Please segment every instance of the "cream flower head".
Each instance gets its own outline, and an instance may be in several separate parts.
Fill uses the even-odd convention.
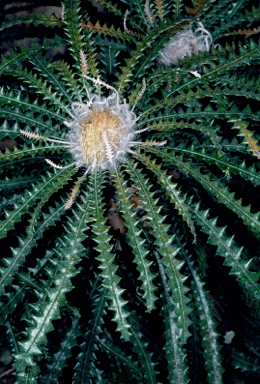
[[[83,177],[90,173],[100,170],[110,170],[115,169],[117,165],[125,160],[127,155],[134,152],[131,148],[137,145],[145,146],[148,145],[157,146],[163,145],[166,143],[153,141],[149,142],[136,141],[135,136],[147,130],[147,128],[136,130],[136,124],[139,119],[133,111],[138,101],[142,96],[145,91],[146,85],[144,79],[142,88],[137,96],[131,110],[128,103],[120,101],[119,95],[116,89],[102,81],[85,75],[86,79],[92,81],[95,85],[102,86],[113,92],[107,97],[91,93],[86,89],[87,100],[85,103],[80,101],[72,103],[70,112],[69,112],[71,119],[63,123],[70,128],[64,140],[55,137],[51,138],[42,136],[35,133],[22,130],[19,131],[27,137],[38,140],[40,139],[61,144],[62,147],[71,153],[73,161],[67,165],[63,166],[56,164],[51,159],[45,159],[47,163],[58,169],[65,169],[73,166],[79,168],[86,168]]]
[[[126,155],[130,150],[133,145],[133,140],[135,135],[134,126],[136,122],[136,116],[127,103],[120,103],[118,94],[115,90],[109,97],[101,97],[97,95],[92,95],[91,100],[87,103],[72,103],[73,119],[64,123],[69,127],[69,131],[67,135],[67,140],[72,144],[68,146],[69,153],[71,153],[77,167],[84,167],[93,171],[100,169],[110,169],[115,167],[119,162],[123,162]]]

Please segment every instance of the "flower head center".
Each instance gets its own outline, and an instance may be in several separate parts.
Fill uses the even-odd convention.
[[[122,134],[124,129],[123,123],[118,116],[109,109],[99,110],[97,108],[93,108],[91,113],[81,122],[82,134],[82,138],[80,141],[80,145],[84,154],[86,164],[93,164],[93,162],[101,163],[105,161],[107,156],[107,152],[109,151],[113,152],[119,146],[120,140],[120,134]]]

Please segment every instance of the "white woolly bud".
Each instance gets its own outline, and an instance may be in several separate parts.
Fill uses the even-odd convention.
[[[209,52],[212,42],[212,38],[210,33],[205,29],[201,23],[199,23],[199,27],[194,32],[190,29],[187,29],[179,33],[173,38],[169,42],[165,47],[160,53],[159,57],[159,61],[166,66],[168,66],[171,64],[178,65],[178,61],[183,60],[185,56],[191,57],[192,54],[197,54],[199,50],[202,52],[206,51]]]

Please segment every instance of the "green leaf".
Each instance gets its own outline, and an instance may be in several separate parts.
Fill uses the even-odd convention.
[[[25,157],[33,157],[41,155],[45,153],[52,152],[61,152],[61,151],[64,147],[61,145],[53,144],[55,143],[41,145],[43,144],[40,143],[36,144],[36,145],[32,143],[30,148],[25,145],[22,149],[17,149],[15,146],[13,151],[6,150],[5,154],[0,153],[0,159],[6,161],[11,161]]]
[[[78,318],[72,318],[71,325],[60,344],[60,348],[52,357],[51,362],[47,366],[48,370],[42,377],[43,382],[47,384],[52,382],[60,377],[62,373],[62,370],[66,367],[68,363],[68,359],[72,357],[72,348],[76,347],[78,343],[76,338],[79,337],[81,333],[80,331],[79,320]]]
[[[246,289],[250,296],[256,300],[260,300],[260,287],[258,283],[260,276],[260,272],[251,272],[249,269],[252,260],[245,260],[241,257],[242,255],[243,248],[237,246],[236,242],[234,240],[234,236],[228,236],[225,230],[225,227],[220,227],[216,226],[217,218],[212,219],[208,219],[209,210],[201,211],[198,203],[191,207],[192,211],[197,222],[200,225],[203,232],[209,235],[208,239],[208,243],[217,247],[216,254],[225,258],[224,265],[231,267],[230,274],[234,275],[240,284]]]
[[[62,188],[66,184],[68,180],[75,172],[75,170],[67,169],[58,171],[54,170],[53,174],[49,173],[47,177],[42,177],[42,182],[37,183],[30,191],[26,191],[21,197],[21,201],[18,203],[14,203],[13,211],[6,211],[6,220],[0,224],[0,239],[6,235],[7,231],[12,229],[15,223],[20,221],[23,214],[27,213],[29,208],[35,206],[37,199],[43,199],[51,194],[56,190]]]
[[[84,336],[84,341],[81,345],[81,351],[77,357],[78,361],[74,372],[72,384],[77,384],[80,382],[87,382],[91,380],[91,378],[95,378],[94,372],[96,371],[95,365],[97,358],[95,351],[98,349],[98,343],[102,343],[100,340],[100,335],[102,331],[101,325],[102,325],[104,321],[103,318],[106,313],[105,309],[107,305],[106,294],[106,289],[102,288],[100,290],[100,285],[98,281],[95,285],[94,292],[92,296],[93,302],[91,316],[86,328],[86,332]]]
[[[148,179],[144,179],[144,175],[138,169],[138,164],[129,161],[127,164],[127,171],[134,179],[134,185],[137,189],[141,199],[141,201],[147,214],[145,217],[148,221],[153,229],[152,235],[156,238],[155,244],[158,251],[162,257],[162,261],[161,261],[165,268],[165,272],[169,280],[168,284],[172,292],[172,300],[174,304],[173,312],[176,317],[175,321],[179,330],[178,337],[181,341],[182,344],[186,344],[187,339],[190,335],[188,328],[190,324],[190,320],[188,316],[190,312],[190,309],[188,305],[189,301],[187,295],[188,289],[184,284],[186,277],[179,273],[184,263],[177,259],[178,249],[172,244],[174,240],[174,236],[168,235],[169,226],[163,223],[165,217],[160,215],[161,207],[157,205],[159,199],[154,199],[154,193],[150,193],[151,186],[148,181]]]
[[[59,220],[62,213],[64,213],[64,203],[60,206],[55,208],[50,208],[50,212],[47,216],[45,213],[43,223],[39,225],[37,229],[34,228],[35,224],[35,215],[33,214],[30,222],[30,226],[27,229],[26,233],[26,237],[19,238],[19,247],[15,248],[12,248],[12,258],[3,258],[2,261],[3,266],[0,269],[0,296],[4,291],[6,286],[11,283],[14,275],[18,270],[24,261],[26,256],[31,252],[32,248],[36,245],[36,241],[43,236],[45,229],[51,227],[49,226],[55,225],[55,221]],[[44,196],[44,201],[47,201],[49,197],[48,194]],[[36,213],[39,215],[39,212]]]
[[[253,357],[235,349],[236,348],[232,348],[231,350],[232,362],[236,369],[240,369],[242,372],[246,372],[250,373],[251,372],[256,372],[258,375],[260,371],[260,359],[255,357]]]
[[[127,320],[129,313],[124,307],[128,303],[122,297],[124,290],[119,285],[120,279],[116,272],[118,267],[114,264],[115,254],[111,252],[112,248],[112,245],[110,245],[111,237],[108,233],[109,228],[105,223],[105,219],[103,215],[104,211],[101,194],[102,189],[102,175],[96,173],[90,177],[90,182],[89,186],[90,190],[90,194],[89,198],[91,203],[91,218],[93,222],[92,229],[95,236],[94,240],[98,244],[95,248],[99,254],[97,258],[100,263],[99,267],[101,270],[101,276],[103,279],[103,285],[107,290],[107,296],[110,301],[110,305],[109,307],[114,313],[113,321],[117,322],[117,329],[125,340],[129,340],[130,334],[129,330],[130,326]]]
[[[34,96],[34,100],[33,104],[29,99],[28,96],[24,97],[22,92],[16,91],[6,92],[4,88],[0,88],[0,103],[4,104],[4,105],[8,104],[14,107],[18,107],[26,111],[31,111],[31,113],[36,113],[42,116],[46,116],[50,119],[59,120],[63,123],[66,118],[55,112],[53,112],[54,108],[53,107],[49,107],[43,103],[41,103]]]
[[[86,236],[82,233],[85,229],[85,222],[82,218],[81,210],[85,211],[84,217],[89,207],[80,207],[80,212],[75,212],[74,218],[70,220],[69,224],[66,229],[67,234],[62,238],[58,238],[56,253],[58,257],[56,260],[52,259],[52,263],[56,268],[55,275],[50,269],[49,273],[53,287],[46,288],[44,294],[40,293],[38,295],[39,300],[33,307],[36,314],[31,316],[32,324],[26,331],[26,340],[19,342],[19,352],[15,357],[14,367],[16,368],[18,377],[24,378],[28,367],[32,367],[35,365],[34,356],[42,354],[41,346],[47,342],[46,334],[53,329],[52,321],[60,317],[60,308],[65,305],[67,301],[65,295],[68,292],[72,290],[73,286],[70,279],[75,276],[78,272],[74,266],[80,261],[80,256],[84,248],[81,243]]]
[[[254,165],[248,167],[245,161],[239,161],[239,159],[234,158],[223,153],[218,153],[220,152],[216,150],[212,151],[209,151],[205,148],[201,148],[197,149],[192,145],[186,148],[183,144],[179,146],[171,149],[174,151],[180,152],[186,155],[186,154],[193,157],[199,161],[203,160],[209,164],[214,164],[218,166],[224,172],[229,172],[235,174],[239,174],[246,180],[250,180],[254,186],[260,185],[260,175],[256,170]],[[174,155],[173,151],[172,158]]]
[[[219,203],[225,204],[229,208],[234,212],[240,217],[241,217],[245,225],[246,225],[254,232],[257,237],[260,233],[260,228],[259,213],[251,213],[251,206],[242,206],[242,199],[235,199],[235,192],[231,193],[228,188],[215,177],[207,173],[201,171],[200,167],[198,166],[195,168],[190,162],[186,162],[180,155],[179,157],[173,156],[164,152],[163,157],[168,160],[170,164],[174,163],[179,170],[193,177],[197,181],[207,190],[212,193]]]
[[[122,211],[125,224],[128,230],[127,235],[130,244],[133,250],[135,256],[134,261],[137,265],[137,270],[140,272],[139,279],[142,283],[141,288],[144,293],[142,297],[145,301],[148,313],[155,308],[155,304],[154,304],[157,299],[154,294],[156,288],[153,283],[155,277],[152,273],[150,269],[152,262],[146,258],[149,252],[144,246],[145,241],[145,237],[141,237],[142,230],[138,228],[138,221],[136,218],[135,212],[133,210],[133,204],[129,201],[130,195],[127,188],[126,183],[122,176],[120,172],[114,171],[114,177],[116,188],[116,194],[119,205],[120,210]]]
[[[216,330],[217,326],[212,309],[211,310],[212,304],[208,297],[208,293],[204,287],[204,283],[200,280],[199,276],[191,262],[188,262],[189,266],[193,279],[191,287],[193,292],[193,296],[196,303],[196,310],[198,314],[198,318],[199,328],[201,335],[202,341],[203,353],[205,361],[205,367],[207,371],[207,382],[210,384],[223,383],[222,377],[223,369],[221,365],[222,361],[222,358],[220,354],[220,345],[217,339],[219,336]]]
[[[183,348],[181,348],[180,337],[180,330],[176,323],[176,316],[174,312],[174,307],[176,303],[173,295],[173,300],[170,295],[167,281],[167,277],[163,265],[160,260],[160,259],[156,253],[155,254],[157,261],[164,290],[165,300],[166,302],[163,308],[164,314],[164,319],[166,331],[165,332],[165,337],[166,343],[165,347],[168,366],[168,378],[170,383],[186,384],[188,380],[187,375],[187,370],[188,368],[185,360],[186,360],[185,352]]]
[[[43,11],[40,16],[36,16],[35,14],[32,14],[28,17],[21,16],[17,19],[11,19],[2,23],[0,30],[1,31],[8,28],[24,23],[28,24],[33,23],[37,25],[38,24],[43,24],[45,27],[57,25],[61,24],[61,20],[56,17],[55,14],[51,14],[53,15],[47,17]]]
[[[158,383],[157,378],[156,380],[155,364],[152,360],[152,354],[148,352],[148,348],[144,348],[148,345],[143,343],[142,338],[142,334],[136,332],[132,327],[131,332],[133,336],[132,338],[133,346],[133,350],[137,353],[140,358],[142,365],[142,369],[144,372],[144,378],[146,379],[147,383],[156,384]]]
[[[192,219],[186,197],[181,196],[181,191],[177,189],[177,184],[171,182],[172,176],[168,176],[165,171],[161,169],[160,165],[156,164],[156,162],[149,157],[141,154],[137,152],[136,157],[142,161],[142,163],[146,165],[148,169],[149,169],[155,174],[159,181],[161,185],[166,191],[167,195],[169,195],[172,203],[174,204],[174,208],[178,210],[179,215],[181,215],[184,221],[186,221],[191,231],[194,236],[194,242],[196,239],[195,227]],[[159,151],[155,152],[159,154]]]

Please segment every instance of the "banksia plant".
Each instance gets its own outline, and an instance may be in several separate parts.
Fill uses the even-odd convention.
[[[258,64],[259,48],[257,41],[259,12],[251,2],[215,1],[92,1],[66,0],[60,4],[60,16],[42,14],[3,22],[1,29],[3,34],[19,24],[40,26],[41,34],[39,41],[15,49],[2,56],[0,67],[2,87],[0,91],[1,117],[1,249],[0,284],[1,352],[3,364],[0,377],[19,383],[257,383],[259,379],[259,214],[259,168],[260,148],[257,135],[259,88]]]

